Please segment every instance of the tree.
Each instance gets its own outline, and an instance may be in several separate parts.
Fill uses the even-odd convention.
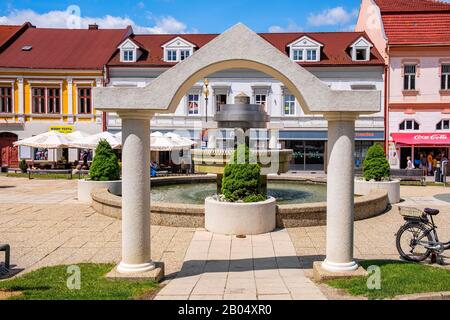
[[[365,180],[369,181],[373,180],[380,181],[391,176],[390,167],[383,149],[378,143],[369,148],[366,158],[363,164],[363,173]]]
[[[120,180],[120,176],[121,172],[118,159],[113,150],[109,144],[106,140],[101,140],[97,147],[96,152],[92,165],[90,169],[90,178],[95,181],[113,181]]]

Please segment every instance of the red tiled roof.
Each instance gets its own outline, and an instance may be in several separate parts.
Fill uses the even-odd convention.
[[[389,13],[418,12],[435,12],[450,11],[450,3],[448,3],[436,0],[374,0],[378,7],[379,6],[382,13]]]
[[[381,11],[385,31],[390,45],[404,45],[433,44],[450,44],[450,3],[431,0],[375,0]]]
[[[407,44],[411,45],[418,44],[450,44],[450,12],[449,13],[415,14],[382,15],[384,27],[390,45],[396,45]]]
[[[11,68],[54,69],[71,69],[94,70],[102,69],[109,60],[119,44],[130,34],[131,29],[108,29],[94,30],[29,28],[15,41],[0,54],[0,67]],[[22,48],[26,46],[32,46],[32,51],[23,51]]]
[[[298,39],[306,35],[312,39],[323,44],[323,48],[320,62],[301,62],[300,64],[306,66],[317,66],[338,65],[342,66],[349,65],[384,65],[383,60],[379,53],[374,47],[371,52],[371,61],[352,61],[349,51],[349,48],[359,37],[364,36],[369,42],[369,38],[365,33],[355,32],[325,32],[321,33],[263,33],[259,35],[284,53],[288,53],[288,45]],[[107,65],[112,66],[135,66],[158,67],[170,67],[176,63],[165,62],[163,59],[163,50],[162,46],[171,40],[180,37],[200,48],[218,36],[218,34],[184,34],[182,35],[135,35],[131,38],[144,47],[145,51],[136,63],[126,63],[120,62],[120,55],[118,51]]]
[[[5,43],[15,34],[20,30],[22,26],[10,25],[0,25],[0,47]]]

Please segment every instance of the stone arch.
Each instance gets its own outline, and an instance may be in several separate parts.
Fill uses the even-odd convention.
[[[214,73],[229,69],[239,68],[240,69],[250,69],[262,72],[282,82],[297,99],[301,106],[307,106],[306,102],[302,94],[292,81],[283,74],[270,66],[261,64],[261,63],[249,60],[227,60],[225,61],[221,61],[208,66],[189,76],[189,77],[185,82],[180,85],[169,105],[168,109],[171,110],[177,108],[182,99],[190,89],[193,86],[201,80]]]

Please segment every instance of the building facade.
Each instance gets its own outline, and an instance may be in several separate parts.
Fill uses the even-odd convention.
[[[90,26],[88,30],[46,29],[29,27],[0,53],[0,106],[0,144],[12,148],[13,142],[52,130],[64,132],[79,131],[94,134],[102,131],[103,116],[95,108],[91,90],[96,86],[103,86],[105,82],[104,75],[104,66],[111,57],[118,44],[132,32],[131,28],[118,30],[99,30],[96,25]],[[56,153],[49,153],[42,150],[23,147],[17,150],[19,158],[39,160],[58,160],[62,157],[71,160],[77,160],[78,156],[75,151],[61,150]]]
[[[209,96],[206,96],[204,81],[197,83],[183,99],[175,113],[168,115],[157,115],[153,118],[151,128],[156,131],[174,131],[193,139],[202,140],[206,146],[211,135],[217,135],[217,128],[213,118],[222,104],[233,103],[236,95],[244,93],[250,97],[252,103],[264,105],[271,118],[269,129],[278,132],[278,147],[295,150],[291,170],[322,171],[326,166],[327,142],[327,123],[321,115],[305,115],[300,104],[282,83],[262,73],[250,70],[239,70],[235,69],[221,71],[207,76]],[[384,95],[384,64],[383,59],[365,33],[344,32],[340,33],[299,33],[265,34],[260,35],[335,90],[378,90]],[[137,35],[131,36],[118,46],[118,50],[107,66],[107,85],[115,87],[143,87],[169,68],[193,55],[200,48],[218,35],[182,35]],[[374,142],[384,143],[384,102],[378,114],[359,117],[357,122],[356,161],[355,165],[360,166],[367,150]],[[114,114],[109,114],[107,120],[108,131],[117,132],[121,130],[121,120]],[[252,135],[253,144],[267,144],[269,139],[267,131],[255,131]],[[229,132],[221,132],[221,145],[232,139]]]
[[[363,0],[356,30],[366,32],[385,60],[388,67],[387,88],[388,112],[386,116],[387,144],[392,168],[407,168],[407,157],[411,157],[415,167],[420,167],[420,156],[431,154],[440,161],[443,155],[448,158],[450,149],[450,4],[437,1],[423,0]]]

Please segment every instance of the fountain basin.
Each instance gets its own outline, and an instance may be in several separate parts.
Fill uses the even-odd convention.
[[[200,204],[178,203],[171,201],[157,202],[159,201],[152,201],[151,206],[151,220],[153,225],[174,227],[205,228],[205,204]],[[276,223],[278,228],[288,228],[318,226],[322,226],[326,225],[327,203],[321,200],[316,200],[316,202],[306,203],[277,204]],[[389,205],[388,192],[381,190],[373,190],[368,195],[355,197],[355,221],[366,219],[377,216],[384,213]],[[109,193],[107,189],[100,189],[94,190],[92,194],[93,201],[92,206],[98,213],[121,220],[122,198]],[[202,182],[207,183],[212,183],[216,180],[214,175],[199,176],[165,177],[152,179],[152,187],[159,186],[173,185]],[[321,184],[324,186],[325,181],[318,179],[311,181],[296,177],[289,177],[269,176],[269,186],[271,181],[289,181],[289,183],[314,183],[310,186]]]
[[[205,199],[205,228],[212,233],[227,235],[257,235],[272,232],[276,227],[276,199],[271,197],[266,201],[251,203],[234,203],[218,201],[211,197]]]

